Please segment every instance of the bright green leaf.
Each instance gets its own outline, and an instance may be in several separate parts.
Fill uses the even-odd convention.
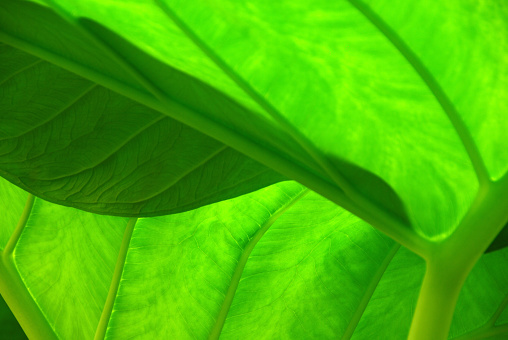
[[[30,216],[14,249],[14,260],[17,270],[54,333],[61,339],[91,339],[96,332],[110,339],[141,338],[214,339],[260,339],[344,338],[365,339],[374,337],[403,339],[407,334],[424,269],[423,261],[341,208],[296,183],[285,182],[239,197],[180,214],[131,220],[132,233],[125,232],[127,218],[96,215],[36,199]],[[460,298],[451,336],[463,335],[487,324],[491,315],[507,300],[508,272],[501,270],[508,259],[508,250],[504,249],[484,256],[471,275]],[[111,282],[119,283],[118,292]],[[101,315],[105,322],[98,326]],[[122,251],[121,244],[129,246]]]
[[[37,199],[32,209],[32,213],[20,238],[14,253],[14,261],[25,284],[35,298],[37,303],[42,309],[51,326],[61,339],[83,338],[88,339],[93,338],[93,332],[104,305],[124,230],[127,223],[127,218],[97,215],[53,204]]]
[[[8,182],[2,179],[0,182],[0,207],[1,211],[0,216],[0,251],[4,248],[7,243],[10,236],[14,230],[23,210],[25,202],[27,198],[27,193]]]
[[[323,195],[342,208],[324,200],[315,205],[313,192],[295,202],[287,183],[206,206],[201,205],[252,191],[276,180],[269,172],[267,181],[239,187],[206,203],[185,190],[181,196],[192,201],[186,208],[202,207],[183,214],[128,222],[114,271],[105,301],[97,336],[123,336],[146,329],[125,328],[124,322],[136,326],[131,317],[154,301],[153,291],[175,299],[170,304],[188,325],[159,322],[149,330],[188,335],[219,334],[224,319],[223,337],[247,337],[237,332],[257,330],[259,319],[270,326],[268,337],[374,336],[387,332],[385,337],[406,337],[409,319],[413,319],[409,339],[446,339],[455,312],[451,335],[463,340],[506,333],[503,310],[507,302],[503,266],[506,248],[481,256],[490,244],[502,248],[504,233],[494,240],[508,220],[508,145],[504,133],[508,130],[507,105],[508,8],[494,1],[343,1],[239,2],[202,3],[174,0],[107,2],[95,0],[46,0],[44,5],[8,0],[0,4],[0,40],[11,46],[5,49],[22,57],[5,59],[4,73],[12,75],[15,86],[6,88],[3,104],[6,119],[1,131],[21,138],[3,143],[2,176],[29,190],[55,193],[54,199],[78,207],[84,200],[112,213],[117,203],[139,203],[134,197],[137,192],[155,215],[165,211],[168,202],[150,203],[144,192],[161,188],[155,177],[129,178],[130,174],[146,171],[134,161],[125,167],[106,161],[117,177],[127,176],[119,182],[98,175],[88,181],[105,190],[99,195],[70,181],[63,186],[54,180],[97,165],[92,159],[104,152],[101,144],[58,155],[57,149],[76,133],[96,131],[87,113],[103,111],[105,139],[119,137],[114,127],[129,125],[129,119],[109,121],[118,111],[131,112],[115,100],[142,108],[135,120],[138,128],[149,125],[151,115],[171,118],[213,138]],[[348,219],[335,221],[365,254],[372,250],[378,269],[349,248],[340,236],[335,249],[331,240],[327,254],[347,259],[342,269],[355,280],[350,290],[360,287],[381,299],[349,294],[346,300],[334,300],[339,294],[327,297],[328,305],[311,304],[325,295],[307,294],[315,289],[321,271],[339,277],[323,256],[310,273],[308,259],[326,255],[322,248],[332,219],[320,220],[329,211],[341,211],[335,218],[350,216],[343,207],[425,259],[427,266],[421,282],[422,266],[401,253],[376,254],[379,244]],[[23,325],[30,314],[44,336],[51,337],[61,319],[47,299],[42,307],[23,286],[14,254],[22,249],[24,235],[40,215],[28,215],[34,197],[29,195],[21,220],[3,249],[0,290],[10,292],[5,298]],[[18,135],[57,112],[50,108],[89,81],[96,83],[112,102],[100,96],[89,102],[77,100],[75,119],[78,127],[43,129],[48,141]],[[228,255],[238,263],[233,269],[217,253],[229,248],[214,239],[222,234],[208,225],[210,211],[226,227],[239,216],[256,218],[259,201],[270,213],[263,223],[255,223],[265,235],[245,245],[230,232],[240,249]],[[166,293],[144,285],[156,282],[160,272],[139,269],[161,262],[163,274],[179,289],[170,261],[173,247],[184,270],[199,269],[194,277],[205,276],[210,286],[183,284],[187,292]],[[198,143],[197,148],[178,153],[177,164],[184,155],[189,162],[214,154],[212,143]],[[143,250],[154,234],[172,246],[147,254]],[[387,314],[383,308],[397,314],[398,325],[374,327]],[[120,215],[147,214],[145,207],[123,206]],[[180,228],[164,228],[165,224],[181,226],[183,235],[196,231],[179,244],[172,243]],[[291,202],[282,203],[269,192],[274,188],[285,192]],[[400,265],[400,281],[391,279],[387,265]],[[75,79],[76,83],[61,90],[60,73]],[[180,179],[171,168],[161,173],[163,185],[173,185],[164,176]],[[221,179],[210,175],[206,185],[224,189]],[[295,229],[286,217],[301,212]],[[395,289],[411,283],[407,294],[397,294]],[[36,57],[46,61],[25,70]],[[229,209],[227,203],[243,209],[240,215]],[[146,139],[158,144],[159,138],[149,133]],[[142,140],[136,149],[142,150],[151,143]],[[219,292],[225,295],[222,303],[214,302]],[[197,302],[199,309],[186,299],[187,293]],[[152,231],[137,239],[144,226]],[[167,305],[153,307],[164,315]],[[297,297],[307,302],[304,307],[294,301]],[[44,111],[34,123],[33,112]],[[223,275],[232,277],[226,289]],[[199,238],[201,229],[207,231],[206,238]],[[41,292],[39,280],[31,283]],[[43,204],[37,198],[34,211]],[[141,294],[148,294],[146,299],[134,299]],[[376,305],[386,296],[395,297]],[[265,266],[274,270],[256,272]],[[138,278],[153,274],[153,280]],[[422,283],[416,306],[416,291]],[[236,169],[229,159],[223,163]]]

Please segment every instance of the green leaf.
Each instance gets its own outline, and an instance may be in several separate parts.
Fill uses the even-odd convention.
[[[47,7],[9,0],[3,3],[2,40],[100,83],[177,119],[296,179],[374,223],[384,218],[409,219],[415,232],[427,238],[443,239],[452,233],[469,208],[480,183],[501,178],[508,168],[508,143],[501,135],[508,127],[508,119],[500,113],[506,111],[506,78],[501,76],[506,68],[506,7],[455,0],[447,3],[386,5],[384,1],[362,3],[356,0],[313,4],[310,12],[305,1],[292,5],[255,2],[248,6],[229,2],[196,6],[193,2],[165,1],[120,4],[100,1],[47,1]],[[343,164],[362,168],[368,175],[387,183],[387,193],[393,189],[397,196],[397,208],[387,209],[374,194],[366,192],[347,176],[348,169]],[[400,207],[399,196],[408,212]]]
[[[490,245],[486,251],[486,253],[501,249],[502,249],[508,246],[508,222],[503,228],[501,231]]]
[[[381,311],[404,302],[404,315],[390,320],[413,319],[409,339],[446,339],[463,284],[477,261],[481,266],[474,269],[464,287],[451,334],[464,339],[505,334],[503,309],[507,302],[502,265],[506,249],[482,255],[508,221],[508,145],[504,133],[508,130],[507,101],[508,10],[497,3],[455,0],[445,2],[373,1],[305,2],[223,1],[219,4],[171,0],[120,3],[91,0],[46,0],[45,5],[9,0],[0,3],[0,39],[15,53],[29,53],[20,59],[7,58],[6,73],[11,74],[27,59],[41,58],[52,71],[17,83],[4,99],[6,123],[2,128],[9,134],[23,126],[12,112],[44,111],[72,92],[50,77],[75,72],[76,84],[94,81],[111,100],[98,99],[76,105],[77,128],[43,131],[55,145],[32,137],[4,143],[5,159],[1,174],[18,185],[33,174],[27,190],[42,185],[42,192],[57,192],[55,198],[74,206],[85,200],[107,210],[122,202],[122,196],[142,195],[160,184],[150,178],[141,185],[117,164],[113,173],[128,177],[118,183],[100,175],[91,179],[108,188],[98,196],[71,181],[55,187],[53,173],[65,172],[67,164],[81,170],[94,165],[89,159],[101,154],[101,148],[51,156],[75,132],[94,131],[94,120],[85,119],[89,112],[102,112],[90,104],[100,103],[105,123],[118,111],[130,113],[129,107],[143,107],[133,124],[138,128],[149,125],[151,114],[172,119],[218,141],[315,191],[295,201],[301,186],[285,183],[238,197],[280,179],[269,176],[266,182],[231,190],[226,198],[215,194],[211,202],[199,202],[189,189],[181,195],[192,202],[180,209],[201,208],[154,219],[122,219],[123,239],[115,242],[119,250],[118,262],[102,273],[110,282],[107,296],[83,299],[78,286],[77,301],[103,303],[102,312],[86,307],[85,323],[62,328],[60,312],[53,307],[62,295],[46,293],[55,285],[45,285],[32,274],[48,267],[32,265],[38,258],[29,250],[22,255],[22,246],[35,245],[41,234],[24,244],[37,225],[51,223],[44,211],[60,216],[59,208],[29,195],[19,223],[3,248],[0,289],[22,325],[33,323],[43,339],[57,332],[80,332],[95,319],[98,323],[96,336],[128,337],[147,330],[193,337],[257,337],[258,322],[269,325],[268,337],[345,337],[381,334],[380,327],[391,331],[383,337],[405,337],[408,329],[373,325],[387,314]],[[411,266],[407,256],[399,263],[394,248],[385,249],[354,221],[346,209],[426,260],[425,274],[421,282],[421,264]],[[214,217],[229,230],[239,249],[226,253],[220,231],[209,226]],[[214,156],[213,144],[199,142],[194,150],[183,153],[190,162]],[[135,328],[141,310],[149,320],[152,309],[173,322]],[[405,280],[385,286],[377,279],[389,276],[387,265],[399,264]],[[103,127],[107,137],[118,137],[113,128],[130,124],[125,117]],[[236,236],[231,220],[246,230],[256,221],[246,241]],[[119,215],[152,215],[140,207],[125,206]],[[84,225],[100,223],[81,211],[79,217],[65,220],[67,225],[85,218]],[[402,296],[395,292],[412,278],[415,287]],[[44,94],[44,89],[56,89],[47,103],[31,93]],[[349,240],[371,258],[372,262],[345,246]],[[342,284],[331,287],[331,282],[317,283],[318,278],[331,276]],[[203,277],[207,282],[179,281],[183,272],[190,278]],[[154,215],[165,212],[166,201],[151,208]],[[289,202],[269,192],[274,188],[285,193]],[[169,282],[176,291],[169,293],[159,287]],[[332,242],[336,230],[349,237]],[[347,299],[336,290],[343,285],[348,288]],[[375,305],[387,295],[396,296],[385,304]],[[171,300],[158,306],[158,294]],[[180,230],[185,235],[180,244],[174,242]],[[370,299],[370,292],[381,291],[381,298]],[[259,201],[267,215],[259,220]],[[158,138],[151,134],[145,138],[158,145]],[[329,254],[340,260],[329,266]],[[135,161],[130,171],[143,171]],[[115,223],[104,219],[108,232]],[[207,185],[214,186],[220,179],[211,178]],[[227,204],[242,208],[238,215]],[[172,256],[186,266],[174,266]],[[491,268],[482,271],[483,258]],[[341,265],[346,277],[334,271]],[[316,260],[312,271],[308,265],[311,258]],[[85,233],[77,229],[69,238]],[[322,220],[332,210],[335,217]],[[153,245],[154,238],[166,242]],[[151,143],[142,141],[139,150]],[[35,124],[28,118],[28,130]],[[224,163],[236,170],[228,159]]]
[[[97,215],[35,199],[30,215],[16,243],[12,260],[17,270],[9,275],[19,275],[26,286],[9,292],[16,297],[23,289],[28,290],[42,313],[47,326],[61,339],[90,339],[94,337],[112,339],[140,338],[217,339],[265,339],[338,338],[349,339],[384,338],[403,339],[407,334],[424,269],[423,261],[345,210],[294,182],[283,182],[249,194],[183,213],[158,217],[130,219]],[[460,298],[450,337],[462,335],[487,325],[491,315],[502,312],[500,305],[507,302],[508,272],[501,270],[508,259],[508,251],[504,249],[484,256],[472,273]],[[17,197],[3,192],[4,199]],[[489,325],[482,332],[495,330]]]
[[[482,339],[491,332],[499,332],[505,337],[508,330],[506,326],[506,320],[501,320],[499,314],[504,311],[508,302],[508,291],[505,283],[508,278],[504,269],[508,254],[505,250],[484,255],[476,265],[466,282],[459,298],[449,336],[450,339]],[[414,302],[418,295],[418,291],[425,268],[425,263],[419,258],[402,247],[386,270],[386,271],[371,299],[371,302],[365,312],[352,339],[391,338],[392,334],[404,334],[401,328],[407,332],[414,312]],[[504,326],[501,328],[495,328],[494,323],[498,320],[497,326]],[[395,338],[396,339],[405,339],[404,335]],[[392,322],[386,320],[396,320],[399,322]]]
[[[104,214],[130,216],[145,216],[183,211],[246,193],[283,179],[283,177],[220,143],[170,118],[60,68],[6,45],[0,45],[0,60],[4,70],[0,74],[0,89],[3,94],[0,100],[0,173],[17,185],[53,202]]]
[[[170,95],[172,99],[196,110],[198,114],[202,112],[216,120],[220,121],[223,126],[230,129],[236,129],[245,133],[239,138],[251,138],[270,148],[281,151],[285,157],[292,156],[294,162],[313,167],[312,172],[323,172],[307,154],[302,151],[302,147],[293,141],[286,131],[273,123],[273,119],[267,120],[266,115],[255,114],[256,105],[245,97],[241,102],[249,110],[232,108],[230,104],[226,110],[216,110],[210,103],[217,103],[217,95],[212,96],[206,91],[201,90],[198,95],[194,95],[194,101],[190,101],[188,97],[191,92],[181,90],[181,86],[175,89],[175,83],[190,84],[184,87],[196,88],[196,79],[181,77],[179,72],[130,46],[126,41],[97,24],[88,20],[83,20],[82,23],[87,29],[103,39],[108,39],[107,46],[114,46],[118,50],[122,51],[122,60],[116,64],[134,62],[144,75],[158,87],[162,88]],[[108,61],[112,58],[104,49],[99,47],[81,34],[78,30],[74,29],[46,10],[33,6],[27,5],[26,8],[10,8],[10,15],[4,17],[5,26],[4,30],[26,41],[38,39],[37,46],[42,45],[54,53],[69,58],[78,58],[78,62],[94,70],[98,68],[95,64],[91,64],[86,58],[83,62],[81,49],[83,45],[91,45],[90,51],[95,51],[100,56],[92,59],[106,60],[107,64],[114,65],[116,60]],[[78,45],[76,49],[71,49],[77,56],[72,55],[68,57],[69,49],[48,39],[41,41],[40,37],[33,37],[33,27],[45,25],[44,20],[45,16],[47,21],[51,21],[55,35],[60,31],[68,32],[74,39],[63,37],[74,46]],[[22,28],[15,27],[18,20],[11,13],[25,13],[32,14],[35,18],[29,17],[31,29],[27,30]],[[123,80],[116,75],[120,73],[117,67],[108,67],[107,77]],[[198,102],[210,98],[202,107],[195,108],[196,97]],[[140,88],[135,80],[127,80],[131,88]],[[405,212],[400,208],[395,214],[406,220]],[[240,126],[237,121],[242,117],[248,117],[249,124],[245,126],[245,118]],[[230,96],[235,94],[231,91],[236,88],[233,83],[229,88]],[[8,4],[5,6],[20,6],[16,4]],[[103,66],[98,71],[104,73]],[[173,82],[167,81],[168,75]],[[92,72],[88,71],[86,75],[90,76]],[[27,48],[33,53],[33,48]],[[343,160],[340,164],[347,164]],[[349,168],[356,167],[350,164]],[[55,58],[49,57],[53,62]],[[365,174],[370,173],[364,169]],[[219,107],[224,108],[224,103]],[[390,192],[391,188],[384,191]],[[37,12],[36,16],[31,12]],[[110,75],[112,69],[114,74]],[[258,123],[256,119],[261,119]],[[72,68],[76,71],[77,67]]]
[[[3,250],[10,236],[13,232],[18,220],[22,213],[28,194],[19,188],[0,178],[0,207],[1,211],[0,216],[0,250]]]

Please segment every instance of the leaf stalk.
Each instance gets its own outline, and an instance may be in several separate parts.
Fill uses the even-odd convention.
[[[422,285],[409,335],[409,340],[423,340],[427,339],[440,340],[447,339],[458,297],[465,281],[474,266],[484,252],[504,226],[508,218],[508,178],[495,182],[491,182],[486,186],[481,187],[473,204],[453,234],[439,244],[426,256],[427,268]]]

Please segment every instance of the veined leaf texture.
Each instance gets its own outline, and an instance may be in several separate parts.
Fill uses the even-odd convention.
[[[5,0],[0,3],[0,177],[0,235],[0,291],[30,337],[73,339],[177,338],[182,339],[332,339],[405,339],[412,318],[421,319],[420,285],[426,288],[425,264],[441,263],[463,269],[458,290],[476,261],[459,297],[449,336],[456,339],[501,338],[508,332],[506,258],[508,207],[508,144],[505,134],[508,129],[508,7],[501,1],[452,0],[448,1],[373,0],[309,1],[193,1]]]
[[[57,337],[63,339],[92,339],[96,332],[103,332],[108,340],[134,337],[145,339],[161,338],[196,339],[214,338],[229,339],[274,339],[353,337],[357,339],[388,337],[402,340],[407,333],[424,269],[423,261],[350,213],[294,182],[283,182],[240,197],[183,213],[158,217],[131,219],[132,233],[124,233],[130,218],[101,216],[35,199],[30,215],[13,251],[16,271]],[[462,294],[451,336],[457,336],[480,327],[499,309],[506,305],[507,272],[494,269],[507,260],[507,248],[485,255],[475,268]],[[9,197],[2,190],[2,200],[21,200],[26,195],[3,180],[2,186],[12,189]],[[122,243],[127,244],[120,274],[114,273]],[[118,288],[111,303],[106,303],[112,280],[117,280]],[[97,328],[103,309],[111,312],[102,329]],[[17,222],[13,215],[8,225]]]

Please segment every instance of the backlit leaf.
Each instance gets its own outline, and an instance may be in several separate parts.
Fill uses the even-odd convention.
[[[381,338],[404,339],[407,334],[424,268],[422,260],[349,213],[316,194],[293,182],[284,182],[249,194],[180,214],[137,219],[130,233],[123,233],[128,223],[127,218],[96,215],[36,199],[31,214],[14,250],[16,268],[54,332],[61,339],[92,339],[96,333],[108,339],[123,339],[131,337],[142,339],[167,338],[190,339],[249,339],[351,338],[356,339]],[[484,256],[474,269],[460,298],[450,337],[463,335],[482,326],[497,309],[501,312],[507,300],[508,272],[503,270],[508,254],[505,249]],[[122,246],[127,244],[125,256],[116,257]],[[118,291],[110,289],[112,281],[119,283]],[[105,322],[98,326],[102,314]]]

